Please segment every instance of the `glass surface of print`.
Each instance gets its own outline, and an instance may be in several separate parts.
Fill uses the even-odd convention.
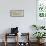
[[[24,10],[10,10],[10,16],[15,17],[24,17]]]

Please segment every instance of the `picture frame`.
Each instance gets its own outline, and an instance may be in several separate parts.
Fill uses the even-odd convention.
[[[13,17],[24,17],[24,10],[10,10],[10,16]]]

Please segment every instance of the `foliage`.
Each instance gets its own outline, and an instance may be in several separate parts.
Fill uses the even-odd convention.
[[[45,27],[46,26],[41,26],[40,29],[44,29]]]
[[[37,28],[35,29],[38,30],[38,27],[36,25],[32,25],[33,28]]]
[[[42,39],[45,35],[46,37],[46,33],[44,32],[36,32],[33,34],[37,39]]]
[[[32,25],[34,29],[35,26],[36,30],[43,29],[46,27],[44,26],[39,26],[39,27],[36,25]]]

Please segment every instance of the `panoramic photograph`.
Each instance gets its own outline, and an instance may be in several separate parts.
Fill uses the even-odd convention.
[[[46,46],[46,0],[0,0],[0,46]]]

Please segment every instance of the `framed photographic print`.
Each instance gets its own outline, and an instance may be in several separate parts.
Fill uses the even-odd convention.
[[[24,10],[10,10],[10,16],[15,17],[24,17]]]

